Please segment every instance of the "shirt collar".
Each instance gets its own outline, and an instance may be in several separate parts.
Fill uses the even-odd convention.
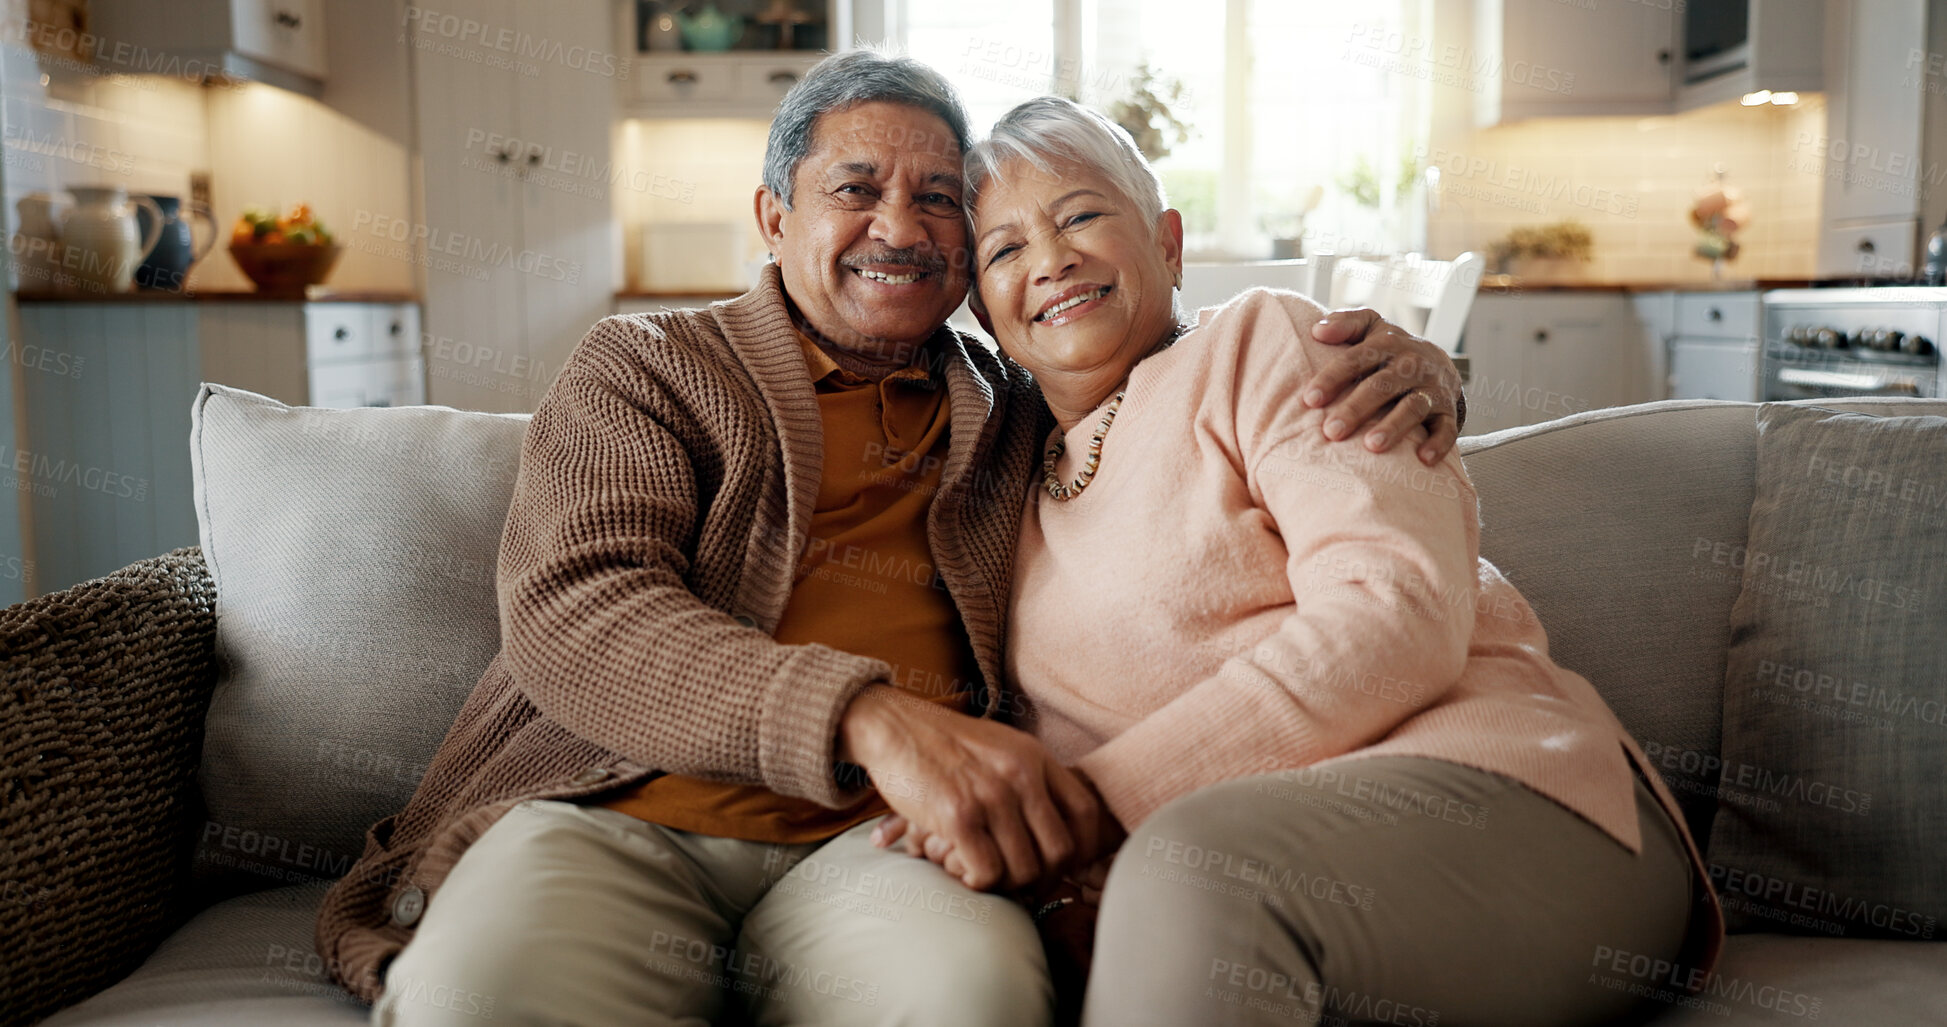
[[[796,336],[803,352],[812,382],[816,384],[829,378],[838,384],[849,385],[869,384],[872,380],[846,370],[834,361],[802,328],[797,328]],[[886,376],[884,381],[926,389],[937,388],[926,355],[933,349],[930,343],[916,350],[913,360],[906,366]]]

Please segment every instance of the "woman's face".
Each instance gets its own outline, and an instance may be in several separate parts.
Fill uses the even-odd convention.
[[[1049,388],[1065,389],[1090,406],[1104,401],[1128,373],[1174,326],[1173,285],[1181,269],[1181,218],[1175,211],[1166,211],[1147,227],[1140,209],[1095,168],[1071,162],[1056,162],[1050,173],[1018,159],[1005,165],[986,184],[978,199],[973,248],[978,295],[999,345]]]

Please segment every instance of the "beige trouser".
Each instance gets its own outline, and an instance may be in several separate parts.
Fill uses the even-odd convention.
[[[1038,1025],[1051,1015],[1052,991],[1040,943],[1027,913],[1008,899],[971,891],[927,861],[869,845],[870,821],[822,844],[782,845],[724,839],[669,829],[599,806],[535,799],[515,807],[469,847],[429,903],[413,939],[386,969],[384,993],[372,1011],[374,1025],[540,1024],[588,1027],[717,1023],[793,1024]]]
[[[1147,1025],[1377,1023],[1433,1027],[1555,1027],[1604,1022],[1630,1010],[1632,980],[1614,971],[1614,953],[1675,961],[1689,918],[1692,876],[1680,837],[1643,782],[1635,782],[1643,851],[1637,856],[1572,812],[1508,779],[1439,760],[1376,756],[1328,767],[1276,773],[1213,785],[1165,806],[1141,825],[1119,852],[1105,889],[1083,1022],[1094,1027]]]

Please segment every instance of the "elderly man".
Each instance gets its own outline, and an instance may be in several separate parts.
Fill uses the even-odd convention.
[[[776,260],[750,294],[703,310],[606,319],[586,336],[541,403],[528,430],[497,570],[504,646],[472,693],[408,807],[371,828],[362,858],[323,903],[318,946],[340,983],[375,1004],[375,1024],[502,1022],[588,1025],[707,1022],[745,1014],[760,1023],[1040,1024],[1050,1015],[1050,982],[1034,925],[1022,907],[992,892],[1047,882],[1097,843],[1102,810],[1089,784],[1004,720],[1019,700],[1005,688],[1000,660],[1014,533],[1047,426],[1038,395],[1019,367],[942,325],[967,287],[960,162],[968,126],[951,86],[924,65],[864,51],[830,57],[790,92],[773,125],[755,214]],[[1430,449],[1451,447],[1457,376],[1437,350],[1363,314],[1341,315],[1338,336],[1367,338],[1317,384],[1359,425],[1403,391],[1420,391],[1379,424],[1397,442],[1432,402]],[[871,840],[872,824],[890,810],[954,844],[966,860],[963,878]]]

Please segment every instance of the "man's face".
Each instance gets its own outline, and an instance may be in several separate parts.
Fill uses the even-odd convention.
[[[887,356],[889,346],[920,343],[930,336],[964,299],[967,285],[960,149],[945,121],[930,113],[901,103],[871,102],[821,115],[814,124],[811,150],[795,170],[793,210],[766,189],[757,190],[757,216],[770,249],[779,264],[786,293],[813,328],[832,344],[870,356]]]

